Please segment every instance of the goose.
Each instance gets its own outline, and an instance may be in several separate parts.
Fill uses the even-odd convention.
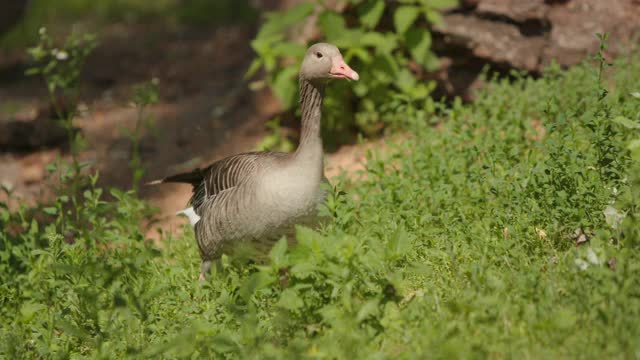
[[[299,89],[301,109],[301,137],[297,148],[293,153],[273,152],[250,152],[234,155],[215,162],[207,167],[153,181],[148,184],[177,183],[187,183],[192,185],[192,195],[186,208],[178,213],[186,215],[193,227],[201,259],[200,280],[204,280],[211,268],[212,262],[220,259],[224,246],[242,241],[254,241],[262,244],[272,242],[285,235],[291,234],[296,224],[313,225],[317,220],[318,205],[324,203],[326,194],[321,184],[326,181],[323,165],[323,146],[321,136],[321,111],[324,88],[330,79],[359,80],[359,74],[347,65],[337,47],[327,43],[317,43],[308,48],[302,62],[299,74]]]

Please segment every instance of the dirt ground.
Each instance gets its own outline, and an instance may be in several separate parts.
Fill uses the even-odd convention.
[[[100,44],[86,64],[82,79],[82,115],[74,122],[90,144],[81,156],[100,170],[101,186],[130,187],[132,178],[129,166],[131,144],[122,133],[121,127],[134,129],[137,115],[130,103],[132,85],[155,78],[160,82],[160,102],[148,110],[155,120],[154,130],[144,135],[141,144],[141,156],[146,171],[143,181],[148,181],[200,166],[235,153],[252,150],[266,132],[264,124],[281,110],[277,100],[266,90],[252,92],[243,76],[253,56],[249,43],[255,30],[247,26],[230,26],[207,32],[153,27],[113,25],[105,30],[100,39]],[[24,54],[0,54],[0,92],[0,124],[18,120],[26,122],[33,121],[47,105],[46,91],[39,79],[26,77],[21,74],[28,65]],[[0,153],[0,182],[13,188],[14,198],[33,203],[48,197],[45,165],[60,155],[69,156],[58,146],[23,151],[5,150]],[[141,188],[141,195],[160,209],[157,225],[167,230],[174,229],[185,221],[173,214],[182,209],[190,196],[190,185],[170,185]],[[336,176],[343,168],[354,171],[362,167],[360,163],[364,157],[365,147],[346,146],[328,157],[327,176]],[[150,228],[149,235],[156,233]]]

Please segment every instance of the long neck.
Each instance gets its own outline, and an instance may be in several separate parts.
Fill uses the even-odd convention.
[[[300,82],[300,97],[302,116],[302,122],[300,143],[295,153],[298,157],[302,156],[322,159],[322,143],[320,127],[321,121],[321,108],[324,89],[322,84],[313,84],[301,77]]]

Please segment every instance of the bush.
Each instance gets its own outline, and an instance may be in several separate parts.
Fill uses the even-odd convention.
[[[342,49],[345,60],[360,73],[361,80],[354,84],[336,83],[328,89],[325,99],[326,114],[323,118],[323,125],[328,129],[343,131],[355,126],[369,134],[378,131],[381,124],[401,125],[417,121],[425,121],[432,111],[433,102],[429,95],[436,85],[431,81],[419,81],[417,76],[410,70],[411,66],[432,71],[438,67],[437,57],[431,52],[431,36],[427,24],[440,22],[438,10],[456,5],[457,0],[412,0],[396,3],[383,0],[350,0],[346,11],[338,13],[325,6],[303,3],[286,11],[269,14],[252,44],[257,56],[247,74],[251,75],[261,68],[267,72],[267,83],[282,102],[286,110],[294,109],[297,102],[297,75],[299,66],[308,44],[299,44],[288,39],[284,33],[307,19],[313,14],[317,15],[316,23],[324,35],[322,40],[335,44]]]

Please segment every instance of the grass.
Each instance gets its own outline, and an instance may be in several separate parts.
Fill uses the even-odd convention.
[[[103,201],[102,190],[90,187],[82,195],[82,206],[71,212],[64,197],[45,209],[0,210],[0,268],[1,356],[8,358],[148,358],[522,358],[638,358],[640,354],[640,264],[638,228],[638,163],[626,148],[638,135],[633,129],[640,116],[640,101],[629,94],[639,90],[634,75],[640,73],[637,55],[618,61],[608,73],[608,86],[599,81],[600,71],[587,64],[565,72],[552,67],[540,80],[514,74],[515,81],[492,80],[473,105],[455,104],[445,112],[441,128],[416,123],[409,129],[413,136],[382,155],[370,154],[366,180],[353,184],[337,180],[337,191],[326,204],[334,222],[318,232],[300,227],[297,245],[289,248],[284,240],[273,247],[265,264],[254,264],[238,258],[224,256],[224,271],[200,286],[196,281],[199,263],[192,231],[174,237],[167,233],[160,249],[145,241],[138,225],[146,207],[132,192],[111,191],[116,202]],[[621,116],[632,122],[625,125],[612,119]],[[577,237],[588,242],[576,247]]]

